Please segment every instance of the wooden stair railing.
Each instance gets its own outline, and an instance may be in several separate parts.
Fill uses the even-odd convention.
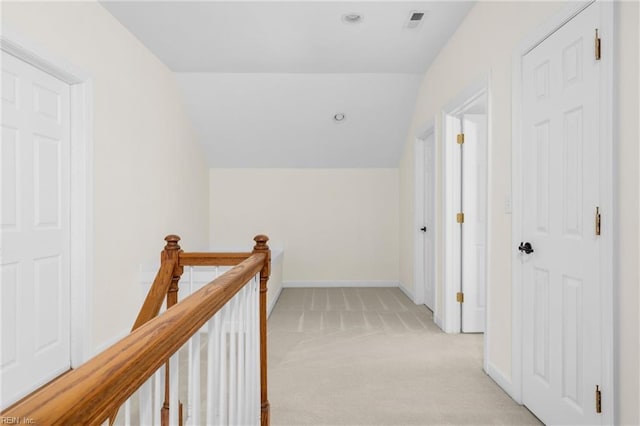
[[[161,255],[161,267],[147,295],[130,334],[85,363],[34,392],[0,413],[1,418],[29,419],[32,424],[60,425],[79,424],[85,425],[102,424],[108,420],[112,423],[120,406],[148,379],[165,363],[167,381],[165,391],[168,392],[169,365],[168,360],[252,278],[258,274],[260,282],[259,296],[261,426],[268,426],[270,422],[270,408],[267,389],[267,285],[270,274],[271,253],[267,244],[268,237],[260,234],[254,238],[256,245],[251,253],[185,253],[180,248],[178,235],[169,235],[164,239],[167,243]],[[179,303],[177,299],[178,284],[184,266],[235,266]],[[168,396],[165,392],[165,400],[162,411],[162,424],[168,424]],[[167,311],[158,317],[165,295],[167,299]]]

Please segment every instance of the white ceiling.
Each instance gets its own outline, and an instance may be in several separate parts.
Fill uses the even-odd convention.
[[[379,1],[375,2],[303,1],[170,1],[103,1],[102,5],[175,72],[184,91],[185,101],[212,167],[397,167],[422,75],[472,6],[473,2],[447,1],[430,2]],[[412,11],[426,12],[424,22],[415,29],[404,28]],[[364,17],[361,23],[348,25],[341,20],[344,14],[356,12]],[[344,123],[336,124],[330,119],[338,111],[348,115]]]
[[[415,93],[422,77],[416,74],[286,74],[182,74],[177,78],[185,94],[186,106],[203,141],[215,141],[204,146],[211,167],[290,167],[294,168],[317,167],[396,167],[400,157],[400,148],[405,139],[415,101]],[[344,112],[347,118],[338,124],[332,119],[337,112]]]

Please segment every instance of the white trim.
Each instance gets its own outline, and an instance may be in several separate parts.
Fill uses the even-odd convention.
[[[434,119],[430,119],[416,134],[414,148],[414,225],[413,229],[414,237],[414,296],[412,299],[415,304],[425,304],[426,300],[425,287],[426,278],[424,274],[425,267],[424,236],[420,229],[424,224],[425,187],[424,183],[425,165],[425,157],[426,141],[429,136],[434,136],[433,141],[435,145],[435,124]],[[432,223],[434,234],[434,241],[437,234],[437,226]],[[434,312],[437,304],[434,295]]]
[[[493,271],[491,267],[493,256],[493,232],[492,221],[494,205],[489,201],[493,199],[493,194],[491,182],[493,182],[493,171],[494,167],[493,160],[493,126],[492,85],[491,83],[492,79],[491,72],[488,73],[486,83],[486,113],[487,149],[486,156],[487,164],[486,187],[486,194],[487,198],[486,203],[486,248],[487,256],[485,262],[485,326],[483,340],[483,364],[485,371],[489,371],[490,364],[489,356],[490,352],[492,332],[489,317],[491,310],[491,299],[492,295],[489,277],[492,277]]]
[[[424,286],[425,282],[424,265],[425,261],[424,254],[424,237],[420,229],[424,224],[424,199],[425,191],[424,178],[425,166],[424,161],[426,140],[416,136],[414,147],[414,221],[412,231],[414,235],[414,266],[413,275],[415,294],[413,301],[417,304],[423,304],[426,298]]]
[[[512,198],[513,205],[512,226],[512,247],[516,247],[518,242],[522,240],[522,173],[522,149],[521,145],[522,119],[522,61],[524,56],[543,41],[589,6],[596,1],[588,0],[570,4],[539,27],[524,40],[514,51],[512,58]],[[600,107],[602,152],[601,159],[601,185],[600,190],[601,210],[605,223],[613,223],[615,216],[613,199],[615,191],[613,144],[613,119],[614,37],[614,2],[597,1],[598,5],[601,9],[601,32],[603,53],[600,65],[601,70],[599,86],[600,94]],[[601,388],[606,396],[603,400],[602,424],[615,424],[614,348],[613,295],[617,285],[613,269],[614,241],[618,237],[612,233],[603,232],[601,237],[600,276],[601,283],[613,283],[601,287],[602,312],[603,374]],[[512,398],[522,404],[522,302],[521,264],[515,248],[512,252],[512,313],[517,313],[512,316]]]
[[[443,155],[441,169],[444,176],[443,205],[444,242],[445,242],[443,268],[444,272],[443,281],[443,330],[447,333],[460,333],[461,327],[461,305],[456,301],[455,294],[459,291],[460,275],[460,256],[455,254],[460,252],[460,230],[455,220],[455,213],[457,209],[455,205],[455,192],[451,188],[456,185],[457,179],[455,171],[460,169],[454,165],[457,154],[455,150],[457,146],[452,140],[447,123],[448,118],[463,111],[474,101],[479,97],[485,94],[489,100],[490,73],[483,73],[443,107],[441,112]],[[490,263],[491,250],[487,244],[487,253],[486,264]],[[487,110],[487,130],[492,119]],[[487,197],[489,185],[487,179]],[[487,342],[486,332],[484,338]],[[489,140],[488,146],[492,145]]]
[[[415,304],[423,304],[421,303],[415,302],[415,298],[411,291],[406,288],[400,283],[398,286],[401,291],[411,300],[414,301]]]
[[[270,316],[278,301],[281,295],[283,288],[283,286],[279,286],[277,292],[275,296],[269,304],[268,306],[267,313],[267,317],[269,317]]]
[[[93,292],[93,107],[93,84],[90,76],[56,56],[51,55],[47,50],[34,44],[3,26],[0,31],[0,49],[69,84],[71,96],[71,158],[70,211],[71,219],[70,231],[71,247],[70,252],[71,276],[71,367],[76,368],[91,356]]]
[[[512,381],[499,369],[493,364],[487,361],[485,369],[485,373],[503,390],[512,398],[515,400],[514,395],[514,390]]]
[[[399,282],[395,281],[375,281],[370,281],[284,281],[282,287],[285,288],[345,288],[349,287],[354,288],[373,288],[400,287]]]
[[[434,322],[440,329],[444,331],[444,325],[442,319],[442,317],[438,315],[434,312]]]

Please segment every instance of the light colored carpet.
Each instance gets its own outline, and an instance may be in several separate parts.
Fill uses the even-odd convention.
[[[269,321],[269,392],[272,425],[484,425],[505,424],[520,425],[540,423],[527,409],[517,404],[496,385],[482,370],[482,334],[446,335],[433,322],[431,312],[423,306],[414,305],[398,288],[337,288],[333,289],[284,289]]]

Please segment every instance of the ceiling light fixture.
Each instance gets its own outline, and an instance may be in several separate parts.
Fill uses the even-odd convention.
[[[357,24],[363,21],[363,16],[359,14],[355,13],[350,13],[342,16],[342,19],[344,23],[351,24]]]
[[[337,123],[343,122],[346,118],[346,115],[343,113],[337,113],[333,116],[333,120]]]

